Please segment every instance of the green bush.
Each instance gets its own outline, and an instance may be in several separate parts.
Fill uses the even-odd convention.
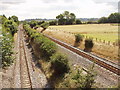
[[[88,71],[89,72],[85,74],[82,69],[81,71],[79,68],[75,68],[77,69],[71,71],[70,73],[66,74],[66,76],[65,76],[63,81],[60,85],[59,87],[62,88],[77,88],[79,90],[80,89],[81,90],[82,88],[86,89],[84,88],[91,88],[95,82],[95,78],[97,74],[96,73],[94,70],[94,65],[91,67],[90,68]]]
[[[24,25],[24,27],[27,33],[30,38],[35,40],[35,43],[41,45],[39,47],[41,54],[42,57],[44,57],[49,60],[50,56],[52,56],[52,53],[53,55],[56,51],[56,47],[57,48],[55,43],[50,40],[41,34],[36,32],[36,30],[32,29],[31,29],[29,25]]]
[[[55,54],[54,55],[50,57],[51,65],[51,69],[54,69],[54,73],[57,74],[63,74],[67,73],[70,69],[68,62],[68,61],[67,57],[61,54],[57,53]]]
[[[83,40],[83,35],[77,34],[75,36],[75,40],[74,47],[78,47],[80,45]]]
[[[93,40],[91,39],[86,39],[85,42],[85,47],[84,51],[90,52],[92,49],[94,45]]]
[[[12,64],[14,59],[12,55],[13,55],[13,50],[12,52],[13,46],[13,41],[12,36],[8,33],[4,33],[2,37],[2,40],[0,40],[1,44],[2,56],[2,66],[4,67],[8,66]]]
[[[44,39],[42,45],[41,43],[40,48],[41,52],[45,55],[42,55],[48,59],[51,57],[49,56],[52,56],[56,51],[56,47],[55,43],[51,41],[48,39]]]
[[[75,42],[78,43],[82,41],[83,39],[83,35],[77,34],[75,36]]]
[[[13,36],[17,31],[17,27],[18,27],[17,23],[16,23],[11,20],[6,20],[3,25],[7,32],[8,30],[12,35]]]

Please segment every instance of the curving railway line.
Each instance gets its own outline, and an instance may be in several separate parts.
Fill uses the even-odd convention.
[[[74,52],[88,59],[93,62],[94,62],[100,66],[105,68],[110,71],[118,75],[120,75],[120,66],[107,60],[94,55],[90,53],[85,52],[82,50],[74,47],[68,44],[54,38],[47,35],[44,35],[56,43]]]

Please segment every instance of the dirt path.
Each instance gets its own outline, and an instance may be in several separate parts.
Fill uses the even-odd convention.
[[[41,88],[45,88],[47,84],[47,80],[45,75],[41,70],[40,68],[35,61],[36,61],[36,59],[32,51],[32,49],[29,44],[26,40],[24,36],[24,34],[22,30],[22,26],[20,24],[19,29],[17,33],[17,37],[15,43],[15,47],[14,49],[16,53],[16,55],[15,53],[16,59],[13,65],[12,65],[8,68],[5,70],[4,68],[2,71],[2,88],[28,88],[26,87],[30,88],[31,88],[31,87],[29,87],[31,83],[31,85],[32,85],[32,88]],[[28,80],[31,80],[31,82],[30,81]],[[29,79],[28,78],[29,75]],[[29,82],[30,82],[30,83],[27,83]]]

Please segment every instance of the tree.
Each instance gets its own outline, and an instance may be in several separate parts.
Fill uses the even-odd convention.
[[[80,19],[76,19],[76,24],[82,24],[82,23]]]
[[[108,19],[109,23],[120,23],[120,13],[113,13],[109,15]]]
[[[37,24],[37,22],[33,20],[29,23],[31,28],[35,27]]]
[[[49,27],[49,23],[48,22],[44,22],[46,23],[41,24],[41,27],[44,29],[40,32],[42,33],[44,31]]]
[[[18,24],[19,24],[19,21],[17,16],[13,16],[9,17],[9,20],[12,20]]]
[[[7,32],[8,30],[12,35],[13,36],[17,31],[17,27],[18,25],[12,20],[7,20],[4,22],[4,26]]]
[[[56,18],[58,21],[58,25],[64,25],[65,23],[64,15],[63,14],[59,14],[61,15],[56,16]]]
[[[1,19],[1,23],[4,24],[4,23],[7,19],[5,15],[2,15],[0,21]]]
[[[74,21],[76,21],[76,17],[74,13],[71,13],[67,11],[64,12],[64,13],[57,16],[56,17],[57,21],[58,19],[58,24],[61,25],[69,25],[77,23]]]
[[[48,22],[50,23],[48,24],[53,25],[57,25],[57,21],[55,20],[53,20]]]
[[[106,17],[101,17],[98,21],[98,23],[108,23],[108,18]]]

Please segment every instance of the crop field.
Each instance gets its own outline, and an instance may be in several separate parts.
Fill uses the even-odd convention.
[[[86,36],[91,37],[95,39],[95,38],[107,41],[116,42],[117,39],[118,41],[118,26],[117,25],[107,24],[82,24],[80,25],[72,25],[58,26],[50,26],[50,29],[51,27],[54,31],[54,29],[61,30],[68,32],[76,33],[80,33]]]

